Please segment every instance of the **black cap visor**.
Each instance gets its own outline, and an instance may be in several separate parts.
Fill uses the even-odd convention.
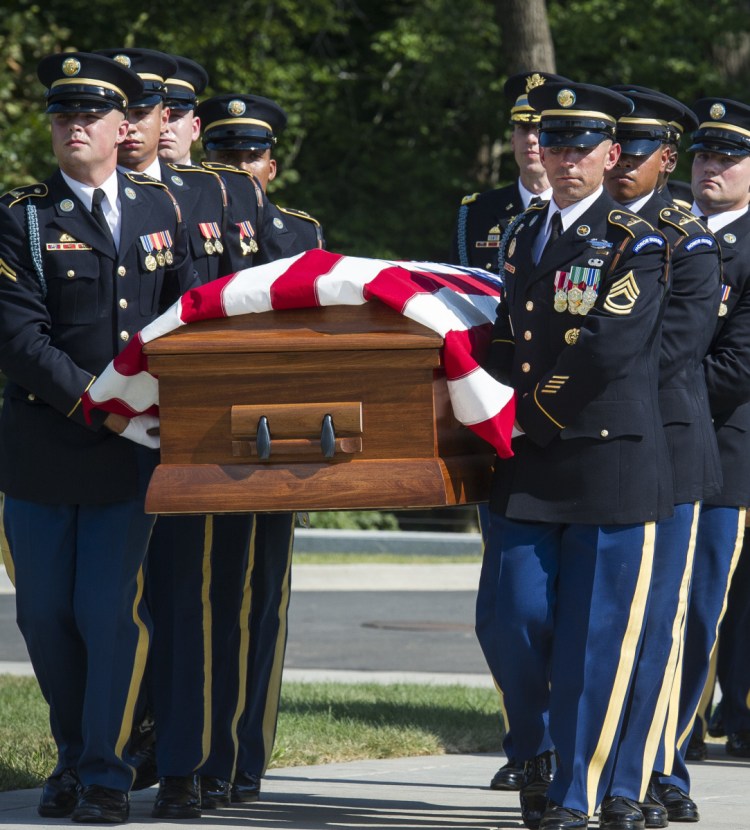
[[[551,147],[570,147],[585,148],[594,147],[606,140],[614,140],[613,136],[610,132],[589,130],[584,131],[570,130],[564,131],[558,130],[550,131],[542,129],[539,134],[539,140],[540,146],[544,148]]]
[[[47,95],[48,105],[46,109],[47,114],[67,112],[86,112],[107,111],[115,108],[124,113],[126,104],[124,96],[111,88],[94,86],[86,84],[76,85],[67,84],[63,87],[51,89]]]
[[[638,137],[626,135],[622,136],[618,133],[616,139],[620,145],[622,154],[642,157],[651,155],[659,149],[663,144],[667,143],[667,138],[662,139],[652,138]]]
[[[696,131],[693,135],[693,144],[688,148],[689,152],[702,151],[731,156],[741,156],[750,155],[750,137],[745,137],[737,133],[714,128],[704,128]]]
[[[204,136],[203,143],[205,150],[235,150],[239,151],[244,150],[258,150],[265,151],[272,148],[273,144],[273,140],[269,138],[265,138],[248,136],[239,136],[223,137],[209,135],[211,136]]]

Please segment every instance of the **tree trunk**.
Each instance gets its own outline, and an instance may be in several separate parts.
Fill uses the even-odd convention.
[[[555,54],[547,16],[546,0],[495,0],[495,11],[502,34],[502,45],[506,72],[510,75],[529,70],[537,70],[551,72],[556,72]]]

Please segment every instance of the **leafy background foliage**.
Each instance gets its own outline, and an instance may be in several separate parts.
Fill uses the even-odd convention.
[[[276,150],[281,172],[270,195],[281,204],[305,209],[323,221],[329,248],[350,254],[445,260],[461,195],[490,188],[513,178],[513,161],[505,139],[507,114],[501,87],[518,55],[513,32],[503,25],[509,0],[367,0],[182,0],[168,5],[147,0],[113,0],[105,5],[79,0],[16,1],[0,20],[0,186],[3,190],[47,176],[53,167],[35,63],[49,51],[138,45],[191,56],[206,66],[212,80],[208,93],[252,91],[277,99],[290,114],[289,125]],[[559,73],[575,79],[604,84],[630,81],[661,89],[689,103],[707,93],[746,98],[750,73],[750,3],[746,0],[651,0],[547,0],[547,9]],[[689,178],[689,158],[683,154],[677,177]]]

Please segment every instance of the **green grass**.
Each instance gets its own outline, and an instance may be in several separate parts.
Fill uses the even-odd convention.
[[[492,690],[452,686],[352,684],[328,684],[284,683],[279,723],[271,767],[295,766],[365,759],[466,752],[499,751],[501,739],[497,696]],[[56,760],[54,745],[49,735],[47,708],[34,679],[0,676],[0,791],[36,787],[52,771]]]

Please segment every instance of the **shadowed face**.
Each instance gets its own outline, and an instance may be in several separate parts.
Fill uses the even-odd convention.
[[[593,147],[551,147],[541,148],[541,157],[557,205],[561,208],[574,204],[590,195],[602,184],[605,172],[612,169],[617,162],[620,154],[620,145],[609,140],[605,140]]]
[[[670,158],[670,149],[667,145],[663,145],[649,155],[638,156],[621,153],[616,165],[605,173],[605,185],[608,192],[615,200],[624,203],[632,202],[655,190],[660,182],[661,174],[665,172]]]

